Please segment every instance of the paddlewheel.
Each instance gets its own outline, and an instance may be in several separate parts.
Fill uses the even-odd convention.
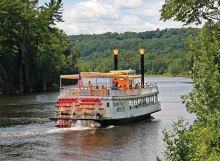
[[[82,109],[82,113],[81,117],[84,118],[90,119],[94,119],[102,115],[100,113],[99,109],[100,111],[100,106],[102,106],[102,104],[101,99],[95,98],[84,98],[86,99],[81,99],[81,102],[79,102],[80,108]]]
[[[104,109],[102,106],[103,104],[99,98],[85,98],[81,99],[73,98],[59,98],[55,106],[57,108],[55,119],[56,117],[55,124],[56,126],[62,128],[66,128],[71,127],[76,121],[74,120],[84,120],[82,121],[85,126],[96,126],[97,122],[96,124],[92,119],[103,118],[104,114]]]
[[[73,121],[71,119],[75,113],[75,106],[78,102],[78,100],[74,98],[59,98],[55,106],[58,109],[55,111],[57,115],[56,114],[56,118],[60,118],[55,121],[55,125],[58,127],[62,128],[71,127],[73,123]]]

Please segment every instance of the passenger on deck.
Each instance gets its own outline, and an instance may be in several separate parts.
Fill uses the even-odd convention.
[[[113,80],[113,83],[111,87],[111,90],[115,90],[116,86],[116,84]]]
[[[135,86],[135,89],[138,89],[141,85],[139,81],[138,81]]]
[[[96,89],[99,89],[99,86],[97,84]]]
[[[122,87],[118,82],[117,87],[119,89]]]
[[[101,95],[106,95],[106,87],[105,89],[104,85],[102,85],[101,90]]]
[[[92,85],[90,81],[89,81],[87,85],[87,86],[90,90],[92,87]]]
[[[129,89],[132,89],[132,84],[130,84],[129,87]]]
[[[101,89],[105,89],[104,85],[102,85]]]
[[[137,82],[135,85],[135,89],[138,89],[138,85],[139,86]]]
[[[127,90],[127,88],[125,84],[124,86],[124,90]]]
[[[119,90],[120,88],[120,86],[118,82],[116,80],[116,83],[115,90]]]

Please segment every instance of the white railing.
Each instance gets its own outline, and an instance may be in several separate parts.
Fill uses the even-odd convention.
[[[62,87],[60,91],[60,96],[100,96],[104,97],[115,96],[125,96],[143,94],[151,93],[159,91],[158,90],[158,86],[156,84],[152,84],[154,85],[146,86],[143,88],[133,89],[135,88],[129,89],[125,89],[127,90],[122,89],[118,90],[111,90],[110,88],[104,89],[82,89],[76,88]]]

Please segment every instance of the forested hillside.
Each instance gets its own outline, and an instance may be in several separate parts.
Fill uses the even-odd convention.
[[[97,71],[106,72],[113,69],[113,54],[112,49],[119,49],[118,58],[118,69],[134,69],[140,72],[140,58],[139,49],[144,47],[145,51],[145,74],[169,74],[173,75],[184,74],[182,73],[188,74],[192,67],[193,61],[192,56],[186,43],[190,38],[194,39],[197,35],[200,29],[194,28],[177,28],[175,29],[168,29],[142,32],[138,33],[133,32],[117,33],[113,33],[109,32],[99,35],[95,34],[91,35],[74,35],[70,36],[70,40],[72,45],[72,50],[80,51],[80,57],[78,62],[78,66],[81,71]],[[128,61],[130,58],[131,62],[129,64]]]

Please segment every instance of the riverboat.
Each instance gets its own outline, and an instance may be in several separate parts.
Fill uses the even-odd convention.
[[[108,73],[94,72],[80,72],[80,74],[66,75],[60,75],[60,94],[57,101],[56,106],[56,116],[49,119],[55,121],[55,125],[58,127],[70,127],[74,125],[78,119],[85,125],[88,126],[100,127],[112,125],[116,125],[127,124],[133,122],[139,121],[146,120],[151,118],[151,114],[160,111],[161,109],[160,101],[158,99],[159,90],[157,84],[150,84],[140,85],[137,81],[141,79],[142,75],[137,75],[135,70],[115,70]],[[78,80],[78,85],[66,85],[64,86],[62,82],[66,82],[68,80]],[[83,85],[92,80],[93,85]]]

